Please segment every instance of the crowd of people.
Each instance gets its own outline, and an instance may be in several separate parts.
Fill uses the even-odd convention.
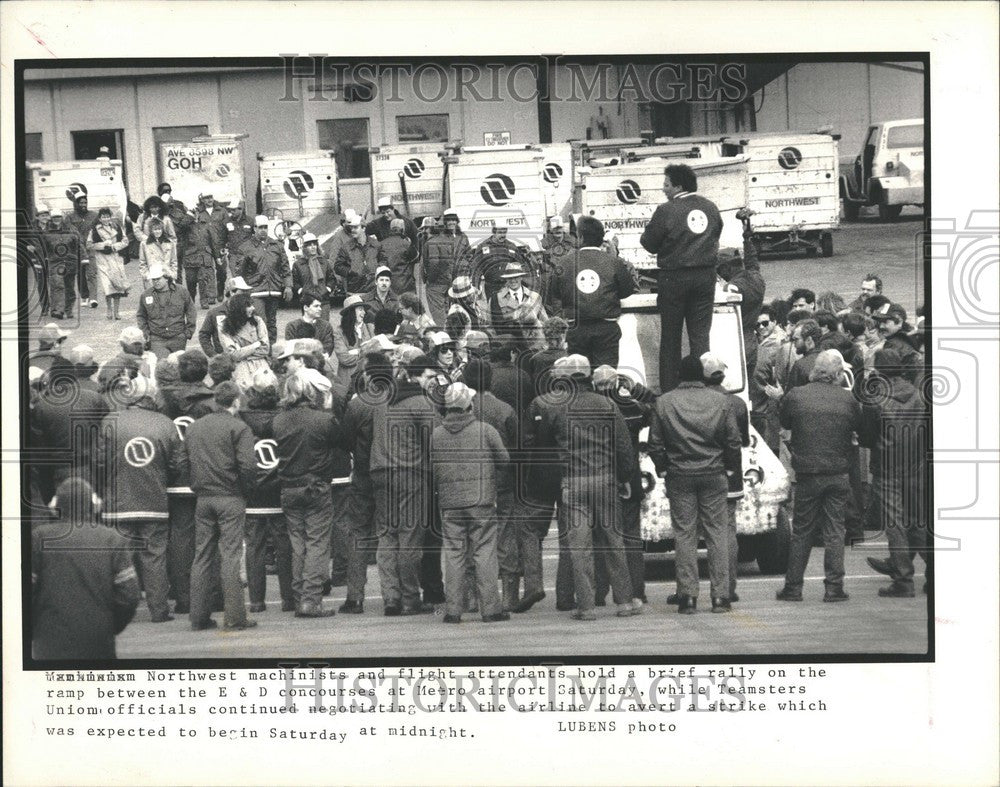
[[[85,196],[67,221],[55,206],[40,206],[33,262],[53,320],[71,317],[79,283],[82,303],[95,308],[98,279],[113,322],[130,290],[122,265],[137,258],[143,282],[135,324],[120,331],[120,352],[100,362],[87,344],[67,348],[69,335],[56,321],[43,326],[25,367],[30,391],[25,482],[31,494],[34,651],[38,658],[112,658],[115,636],[133,616],[142,589],[154,624],[185,613],[196,632],[218,626],[211,613],[222,612],[226,629],[253,628],[266,609],[267,574],[276,573],[281,609],[301,618],[332,617],[331,588],[347,587],[341,614],[364,614],[368,566],[376,564],[384,616],[410,616],[442,611],[445,624],[475,613],[490,624],[527,612],[545,599],[541,545],[554,520],[560,534],[555,608],[592,621],[610,593],[617,617],[638,615],[647,601],[642,558],[640,432],[650,427],[649,454],[666,483],[677,547],[677,592],[667,599],[685,613],[696,611],[698,538],[708,545],[712,612],[726,612],[737,601],[735,509],[744,485],[741,454],[753,427],[776,453],[787,441],[797,479],[789,570],[780,599],[798,600],[815,528],[824,533],[827,601],[843,600],[844,533],[862,538],[866,517],[880,518],[889,536],[890,559],[870,563],[893,580],[882,595],[913,596],[913,553],[924,553],[923,456],[913,431],[885,427],[895,417],[925,418],[920,335],[870,275],[856,303],[804,290],[764,304],[765,286],[748,231],[742,254],[720,254],[718,211],[699,195],[692,170],[672,164],[665,173],[666,204],[652,218],[642,243],[658,260],[661,319],[660,392],[618,374],[621,302],[641,285],[594,217],[580,217],[571,231],[555,216],[537,254],[507,238],[502,226],[473,247],[451,209],[417,226],[384,199],[371,223],[349,208],[327,243],[303,231],[276,240],[269,219],[219,205],[207,194],[189,211],[163,183],[135,217],[88,212]],[[741,292],[751,408],[723,387],[727,365],[707,347],[716,285]],[[301,313],[278,334],[278,307],[294,298]],[[691,353],[680,358],[681,326],[687,321]],[[90,526],[98,520],[114,527],[95,537]]]

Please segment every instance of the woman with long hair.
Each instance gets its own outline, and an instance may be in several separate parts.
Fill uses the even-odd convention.
[[[120,252],[128,246],[129,240],[121,226],[114,223],[110,208],[104,207],[98,211],[98,222],[91,230],[88,237],[87,248],[91,255],[92,264],[96,264],[98,274],[106,300],[108,320],[120,320],[119,303],[121,297],[128,295],[129,289],[122,259]]]
[[[147,224],[148,234],[139,245],[140,272],[146,285],[149,286],[148,271],[152,265],[159,264],[163,269],[167,277],[177,280],[177,243],[167,235],[165,223],[158,219],[152,219]]]
[[[356,369],[361,355],[361,345],[374,336],[372,325],[365,322],[366,310],[361,296],[356,294],[346,297],[342,307],[339,324],[335,328],[335,342],[336,352],[339,363],[339,374],[343,381],[348,382]]]
[[[232,379],[243,391],[251,385],[255,373],[259,370],[267,367],[270,348],[266,325],[263,319],[256,315],[250,296],[244,292],[237,292],[226,302],[225,317],[219,332],[220,343],[224,352],[229,354],[236,366]]]
[[[177,236],[173,221],[169,216],[166,203],[158,196],[154,195],[146,199],[143,205],[143,213],[135,223],[135,233],[141,243],[146,241],[151,232],[150,228],[153,221],[160,220],[165,235],[176,247],[177,241]]]

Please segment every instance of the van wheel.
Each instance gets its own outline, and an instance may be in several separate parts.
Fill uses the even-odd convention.
[[[903,205],[888,205],[881,202],[878,207],[879,217],[881,221],[893,221],[899,218]]]
[[[846,220],[855,221],[859,219],[861,207],[859,203],[844,201],[844,212]]]
[[[776,529],[757,536],[757,552],[756,559],[761,572],[765,574],[782,574],[787,570],[790,547],[791,524],[785,505],[778,510]]]
[[[827,232],[821,235],[821,244],[822,256],[828,258],[833,256],[833,239],[832,234]]]

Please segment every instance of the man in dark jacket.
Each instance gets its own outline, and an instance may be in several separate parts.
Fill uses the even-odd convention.
[[[347,506],[349,537],[347,547],[347,598],[338,611],[351,614],[363,614],[367,568],[374,554],[377,535],[374,528],[376,507],[370,466],[374,421],[379,405],[387,403],[393,384],[393,372],[390,360],[383,353],[367,353],[363,360],[364,364],[358,375],[358,393],[348,401],[343,418],[342,445],[352,456],[351,484]]]
[[[377,267],[378,242],[367,235],[362,227],[360,218],[355,214],[343,225],[347,236],[340,246],[334,265],[335,272],[344,281],[347,294],[362,294],[373,288],[375,271]]]
[[[742,210],[736,214],[743,222],[743,257],[736,256],[722,261],[715,267],[719,277],[727,283],[727,291],[739,292],[742,296],[741,307],[742,325],[744,340],[744,351],[747,363],[747,376],[752,377],[756,366],[758,341],[757,332],[757,318],[764,301],[766,285],[760,270],[760,264],[749,220],[752,211]]]
[[[664,191],[668,201],[656,209],[640,239],[641,246],[648,252],[656,255],[659,268],[658,302],[661,318],[660,364],[659,377],[661,391],[668,392],[677,385],[683,325],[687,325],[691,354],[697,357],[709,350],[709,337],[712,321],[719,240],[723,225],[718,209],[711,201],[697,194],[697,177],[689,165],[671,164],[665,168]]]
[[[264,316],[271,346],[277,341],[277,311],[280,298],[290,302],[292,295],[292,277],[284,246],[278,241],[268,236],[269,223],[266,216],[259,215],[254,218],[254,235],[239,247],[233,273],[237,276],[242,276],[251,287],[257,313]]]
[[[698,526],[700,522],[707,546],[713,612],[729,612],[730,602],[727,495],[727,472],[742,473],[739,429],[734,412],[724,394],[705,388],[703,364],[697,356],[687,356],[680,362],[680,382],[676,389],[660,396],[656,402],[651,420],[649,452],[659,474],[665,477],[673,529],[675,534],[678,612],[692,615],[696,610],[698,587],[697,554]]]
[[[433,606],[421,603],[420,592],[421,553],[431,511],[429,451],[431,434],[438,421],[436,408],[420,383],[421,376],[433,378],[435,363],[422,354],[400,369],[391,399],[378,407],[374,417],[370,465],[376,509],[376,532],[379,538],[377,559],[386,616],[411,615],[432,612]]]
[[[89,210],[87,193],[77,194],[73,201],[73,210],[66,219],[67,224],[73,228],[79,236],[81,252],[81,264],[79,268],[79,289],[82,303],[87,304],[92,308],[97,308],[98,282],[97,267],[96,263],[88,258],[87,245],[88,238],[94,227],[98,222],[97,212]]]
[[[525,413],[527,407],[532,401],[535,395],[535,390],[530,377],[514,362],[520,353],[512,335],[502,334],[497,336],[490,349],[490,359],[492,370],[492,380],[490,391],[499,399],[507,403],[518,413]]]
[[[136,316],[137,324],[145,336],[150,349],[159,360],[165,358],[172,352],[185,349],[187,343],[194,334],[196,326],[196,309],[189,293],[166,277],[161,266],[154,264],[149,267],[148,273],[153,285],[141,294]]]
[[[337,446],[342,440],[340,425],[330,408],[332,403],[331,384],[325,376],[315,369],[301,368],[286,379],[281,411],[273,421],[274,438],[277,442],[282,508],[287,522],[292,548],[293,591],[297,602],[296,617],[317,618],[334,616],[335,611],[322,605],[322,591],[330,566],[331,531],[335,514],[330,489],[331,479],[349,475],[349,461],[345,452]]]
[[[286,341],[300,339],[316,339],[322,345],[325,355],[334,363],[336,372],[337,357],[335,353],[335,338],[333,329],[328,320],[323,318],[323,309],[329,307],[327,298],[321,288],[310,286],[300,292],[299,300],[302,313],[302,317],[286,324],[284,336]]]
[[[441,512],[444,546],[446,610],[445,623],[459,623],[464,609],[466,570],[470,562],[474,565],[480,612],[485,623],[509,620],[509,613],[502,610],[496,582],[498,573],[496,511],[498,467],[507,464],[508,453],[497,431],[491,426],[476,419],[472,411],[474,391],[463,383],[452,383],[445,392],[445,414],[443,423],[434,430],[431,440],[431,458],[434,487]]]
[[[890,303],[884,305],[871,314],[877,324],[879,332],[884,341],[883,348],[895,350],[899,355],[904,377],[918,387],[923,373],[923,359],[909,335],[913,328],[907,323],[907,314],[904,308],[898,304]]]
[[[313,233],[307,232],[301,237],[302,254],[292,266],[292,285],[295,295],[301,300],[304,292],[308,290],[320,293],[322,301],[322,319],[329,322],[331,297],[337,288],[337,280],[333,263],[321,256],[317,237]]]
[[[561,257],[560,267],[553,276],[551,298],[561,306],[563,318],[571,325],[567,336],[568,352],[585,355],[593,366],[605,365],[618,366],[621,332],[617,319],[621,315],[620,301],[637,291],[630,271],[621,259],[601,250],[605,234],[603,224],[593,217],[585,216],[578,221],[581,248]]]
[[[213,243],[217,252],[214,271],[215,281],[215,293],[221,292],[229,275],[226,264],[229,231],[228,227],[231,223],[229,211],[223,206],[216,202],[213,195],[209,192],[203,192],[200,196],[200,203],[195,215],[196,223],[206,223],[213,238]]]
[[[572,256],[580,244],[576,236],[568,232],[561,216],[557,215],[549,219],[549,229],[541,240],[542,251],[539,287],[539,294],[548,313],[554,313],[553,308],[558,313],[552,290],[552,280],[562,270],[567,256]]]
[[[203,308],[208,308],[216,302],[217,296],[216,266],[222,261],[222,247],[217,244],[218,226],[212,223],[210,218],[207,214],[199,212],[179,242],[183,244],[183,263],[185,282],[188,293],[193,300],[200,290],[200,303]]]
[[[849,464],[852,453],[852,437],[862,431],[861,409],[850,390],[843,388],[843,358],[835,351],[827,350],[817,356],[810,375],[810,382],[788,392],[781,402],[780,419],[783,428],[791,429],[792,466],[796,476],[793,523],[789,561],[784,588],[776,593],[779,601],[801,601],[804,572],[809,559],[815,528],[821,526],[825,548],[825,602],[845,601],[849,596],[843,591],[845,519],[850,489]]]
[[[174,618],[169,614],[167,556],[169,524],[168,487],[177,485],[187,476],[179,433],[170,419],[157,411],[144,377],[137,377],[128,388],[118,390],[114,396],[124,398],[124,408],[107,415],[102,423],[98,456],[101,462],[104,499],[108,502],[104,520],[116,525],[122,534],[128,536],[135,563],[140,571],[152,622],[165,622]]]
[[[868,558],[869,565],[892,579],[892,583],[878,590],[881,597],[910,598],[914,596],[914,555],[919,554],[925,562],[924,593],[932,577],[927,541],[928,512],[925,504],[928,482],[927,461],[929,418],[921,394],[904,375],[907,369],[897,350],[884,348],[875,352],[873,375],[881,380],[876,388],[881,395],[863,403],[862,443],[872,449],[872,480],[873,504],[880,517],[879,522],[887,537],[890,554],[888,560]]]
[[[415,246],[417,242],[417,231],[413,222],[401,214],[394,207],[390,197],[381,197],[378,201],[377,208],[379,215],[365,226],[365,235],[374,236],[379,244],[392,234],[392,221],[403,221],[403,234]]]
[[[256,621],[248,619],[240,576],[245,519],[245,500],[252,492],[258,479],[252,430],[237,416],[240,406],[239,389],[233,382],[223,382],[214,390],[216,410],[187,426],[183,443],[190,469],[190,486],[197,497],[195,558],[191,569],[190,617],[193,631],[217,627],[210,610],[210,584],[213,554],[219,551],[226,629],[240,630],[256,626]]]
[[[63,210],[52,206],[48,226],[41,234],[42,257],[49,289],[49,303],[52,319],[72,319],[76,296],[77,279],[82,262],[85,244],[80,235],[71,225],[63,223]]]
[[[641,611],[641,603],[634,603],[631,579],[626,565],[620,522],[618,485],[628,482],[634,472],[635,458],[627,427],[619,410],[604,396],[594,391],[591,384],[591,369],[586,357],[576,354],[558,360],[552,370],[553,376],[564,376],[571,392],[555,410],[553,424],[556,449],[565,469],[561,485],[561,504],[566,507],[567,539],[571,553],[577,608],[573,615],[576,620],[595,620],[594,553],[595,542],[602,550],[610,575],[613,597],[619,617],[628,617]]]
[[[405,221],[401,218],[395,218],[390,221],[390,235],[380,239],[377,257],[379,267],[388,267],[391,273],[391,290],[397,294],[417,292],[414,271],[415,265],[419,258],[416,242],[407,237]]]
[[[430,233],[420,248],[420,267],[416,274],[418,293],[423,292],[425,303],[425,311],[438,327],[445,324],[448,303],[447,294],[456,277],[468,273],[469,259],[471,255],[468,237],[460,229],[458,215],[447,208],[443,215],[444,231]]]
[[[504,462],[496,467],[497,502],[496,507],[497,533],[497,550],[502,590],[502,604],[504,611],[511,612],[518,603],[518,588],[521,572],[515,524],[512,518],[515,501],[514,483],[516,470],[513,464]],[[518,446],[518,417],[510,406],[493,395],[489,390],[492,379],[492,368],[486,359],[471,358],[462,371],[463,381],[475,394],[472,405],[474,418],[484,424],[488,424],[496,430],[508,452],[515,451]]]
[[[791,334],[791,339],[795,349],[800,357],[795,362],[790,372],[785,395],[795,387],[808,384],[811,379],[811,371],[821,350],[819,344],[822,337],[822,332],[818,323],[813,319],[804,319],[795,324]]]
[[[126,539],[112,528],[103,526],[98,522],[99,500],[87,482],[75,477],[62,482],[55,495],[59,520],[34,526],[31,533],[32,616],[31,622],[32,656],[40,660],[116,659],[115,637],[131,622],[140,599],[140,592]]]
[[[381,266],[376,270],[374,281],[375,285],[374,289],[364,294],[363,301],[365,308],[365,321],[373,324],[378,316],[384,312],[388,312],[398,318],[400,309],[398,294],[392,290],[392,272],[387,266]]]

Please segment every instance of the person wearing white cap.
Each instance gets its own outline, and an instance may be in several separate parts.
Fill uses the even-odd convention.
[[[420,268],[416,275],[418,287],[423,289],[425,304],[425,311],[429,314],[435,325],[442,326],[445,321],[447,305],[447,293],[457,276],[468,274],[468,259],[471,253],[468,237],[459,228],[458,214],[448,208],[443,215],[444,226],[443,231],[428,236],[421,250]]]
[[[347,236],[341,243],[334,266],[335,272],[344,281],[345,289],[348,294],[361,294],[368,291],[374,284],[374,273],[377,267],[378,241],[374,238],[367,235],[362,225],[361,217],[356,214],[345,218],[344,230]]]
[[[411,242],[415,246],[417,242],[417,232],[416,227],[411,220],[405,217],[396,210],[390,197],[380,197],[377,204],[378,217],[369,222],[365,228],[365,233],[376,238],[380,242],[389,237],[392,231],[391,222],[398,219],[404,221],[404,234]]]
[[[72,333],[61,330],[55,322],[46,324],[37,333],[38,349],[28,353],[29,364],[45,371],[52,367],[53,365],[65,360],[61,350],[64,342]]]
[[[559,271],[564,263],[563,258],[572,254],[579,245],[576,236],[569,233],[563,219],[559,214],[549,218],[548,230],[541,240],[542,255],[538,290],[546,307],[550,307],[551,299],[550,287],[553,275]]]
[[[136,320],[145,337],[148,345],[158,359],[163,359],[172,352],[185,349],[188,340],[192,339],[196,326],[196,310],[191,297],[186,290],[165,276],[162,266],[154,265],[147,270],[152,283],[140,296]]]
[[[434,429],[431,439],[431,460],[433,484],[442,519],[446,608],[445,623],[460,623],[465,600],[467,566],[473,563],[482,619],[486,623],[509,620],[509,613],[502,610],[497,585],[498,574],[496,501],[498,468],[509,462],[509,454],[495,428],[476,419],[472,411],[475,392],[463,383],[457,382],[448,386],[444,396],[445,415],[442,424]]]
[[[269,340],[272,345],[277,339],[277,315],[279,300],[291,301],[292,295],[292,278],[291,271],[283,244],[269,236],[269,223],[266,216],[259,215],[254,218],[254,235],[239,247],[233,267],[235,276],[242,276],[251,287],[258,313],[265,321]]]
[[[302,253],[292,266],[292,286],[294,294],[301,299],[305,289],[314,290],[318,287],[323,294],[322,303],[322,320],[329,322],[330,310],[330,299],[337,286],[337,280],[333,265],[328,259],[320,254],[318,239],[312,232],[305,232],[301,238]]]
[[[224,286],[228,273],[225,261],[226,250],[228,243],[228,225],[230,221],[228,211],[214,199],[214,195],[209,191],[205,191],[200,196],[200,203],[195,213],[197,222],[201,222],[203,216],[213,236],[214,245],[218,251],[215,270],[216,282],[216,292],[220,292]]]
[[[49,302],[50,312],[53,319],[72,319],[76,298],[77,279],[83,256],[83,243],[78,232],[71,226],[63,223],[63,209],[57,205],[51,205],[48,227],[41,235],[41,243],[49,291]]]

